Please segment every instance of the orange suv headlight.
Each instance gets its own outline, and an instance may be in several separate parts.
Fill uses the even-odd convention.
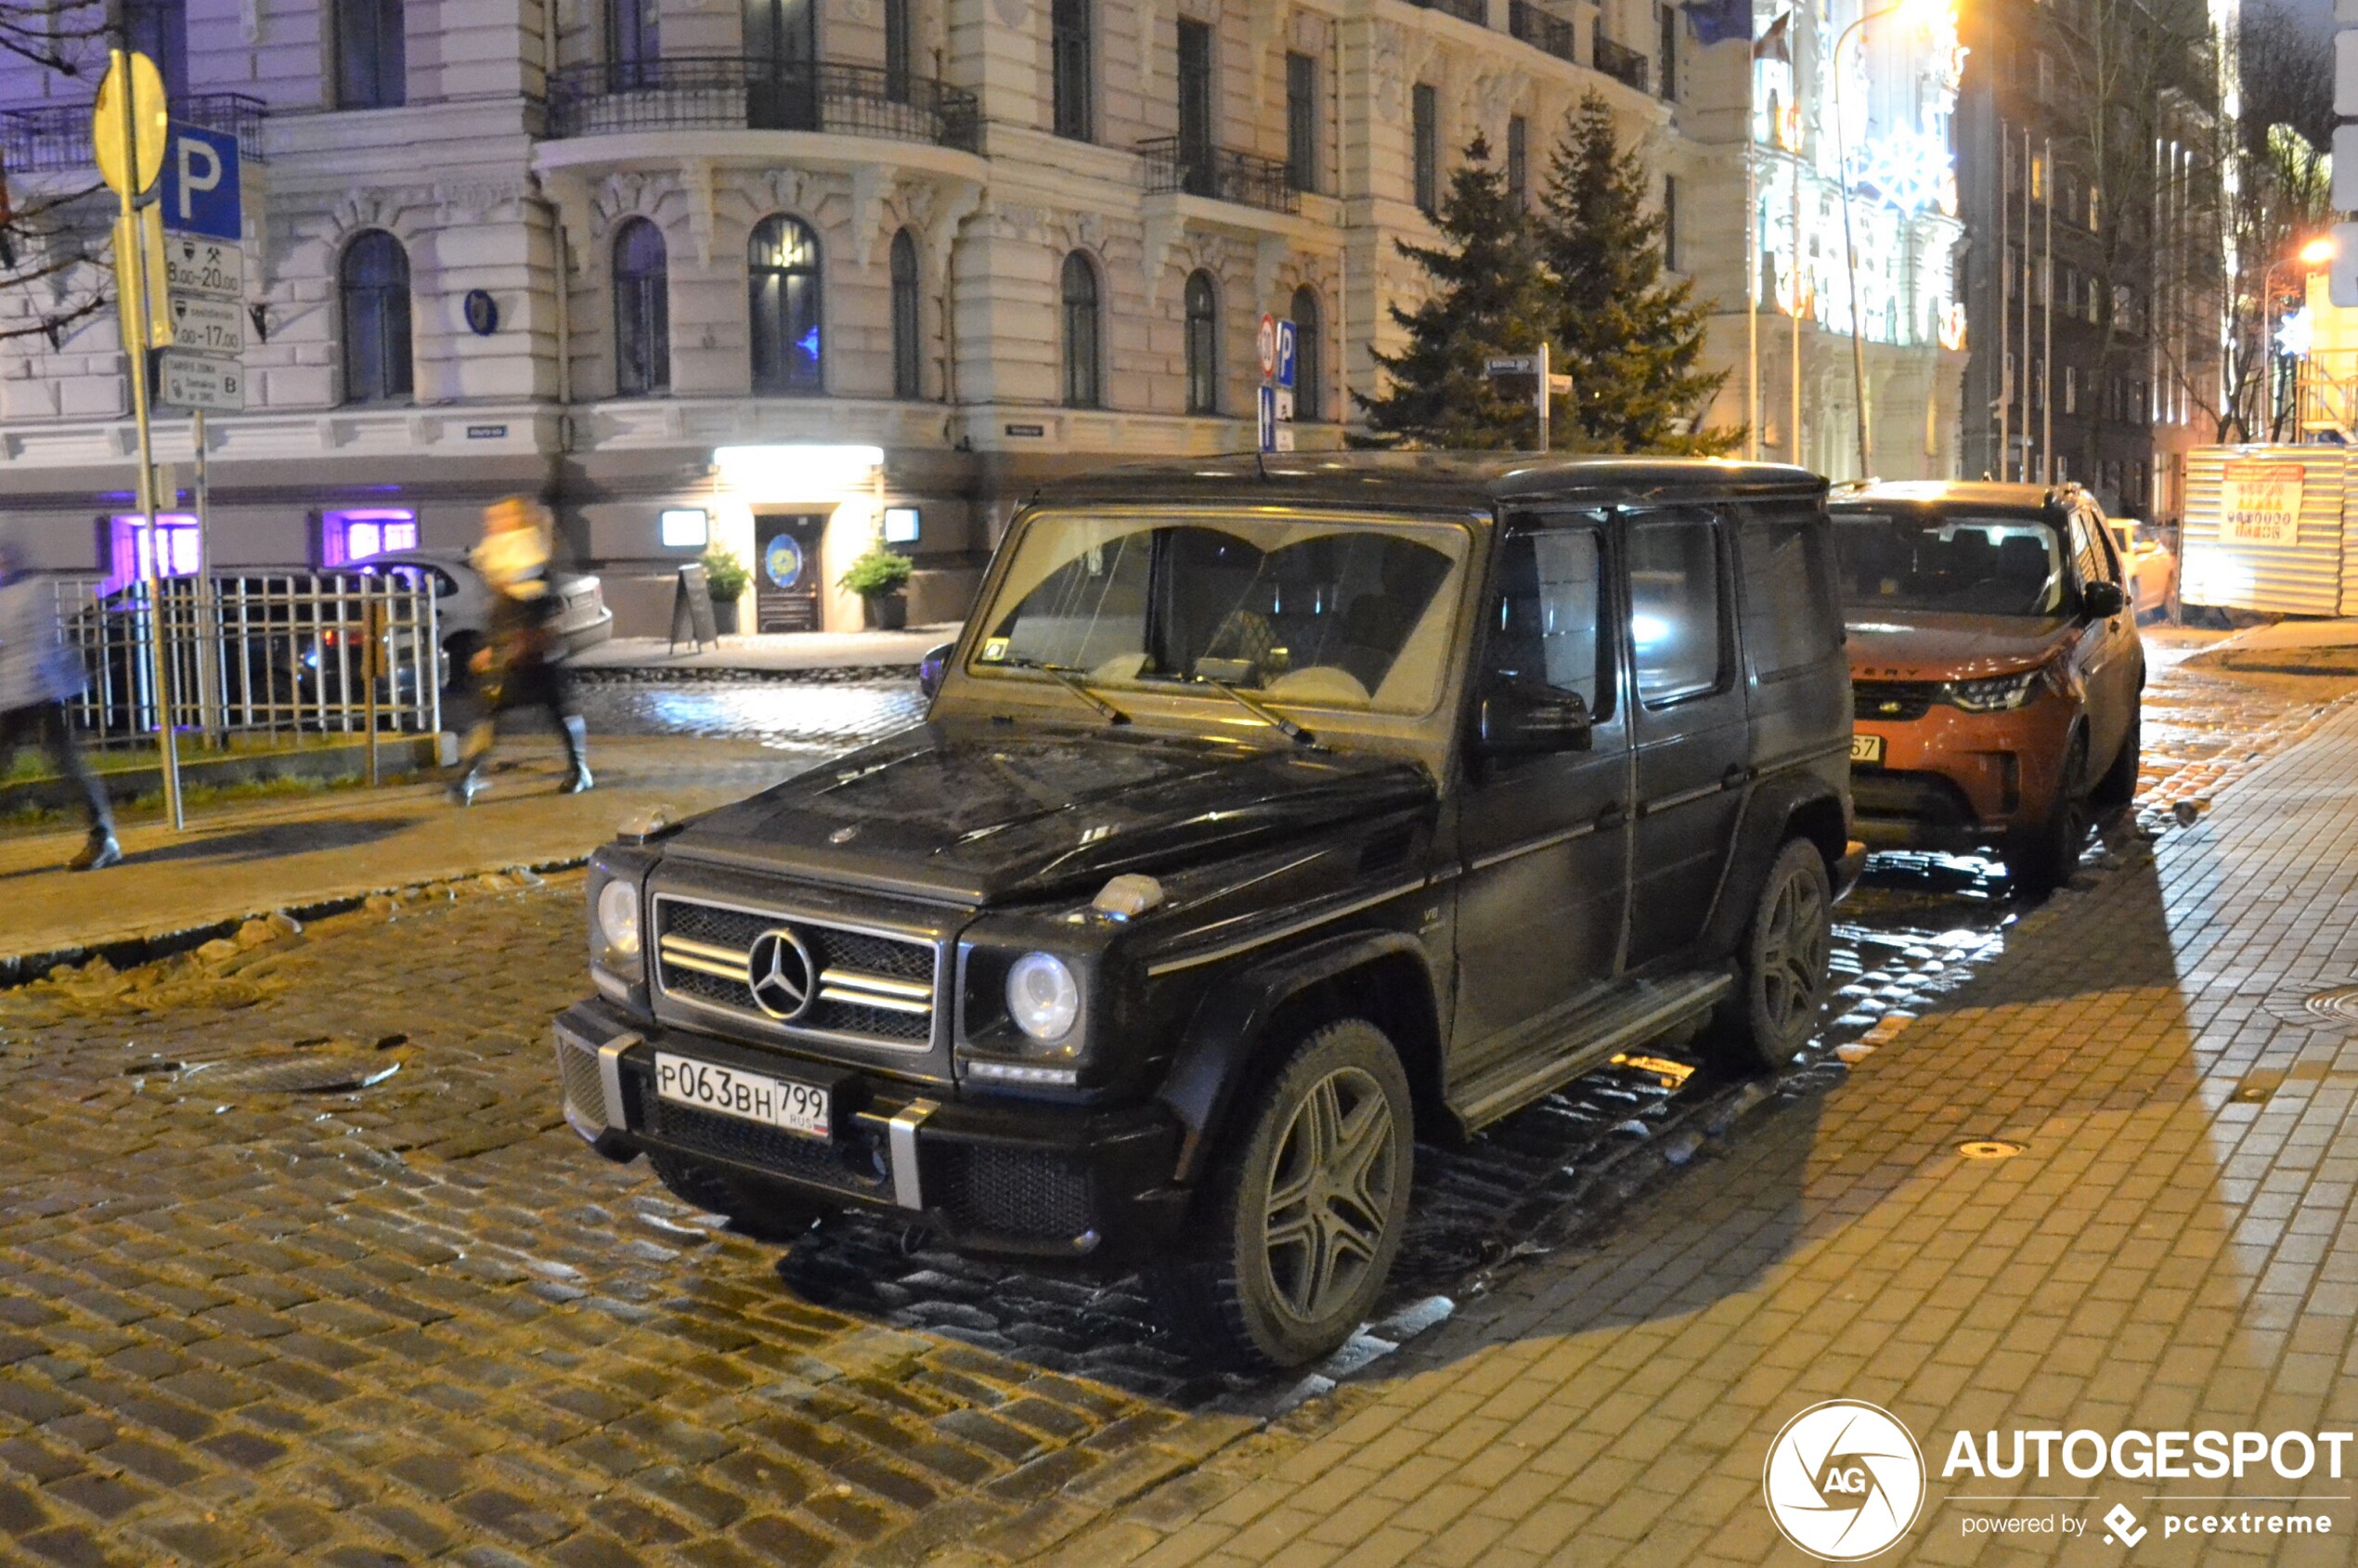
[[[2035,669],[2007,676],[1948,682],[1944,693],[1947,700],[1963,711],[1981,713],[2006,711],[2022,707],[2031,700],[2042,680],[2043,669]]]

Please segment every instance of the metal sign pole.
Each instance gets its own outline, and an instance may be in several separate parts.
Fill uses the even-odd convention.
[[[1544,454],[1550,450],[1551,382],[1550,378],[1551,344],[1543,342],[1538,347],[1536,361],[1535,396],[1537,427],[1537,450]]]
[[[197,519],[197,568],[194,576],[200,719],[208,745],[217,749],[226,745],[227,716],[223,711],[217,630],[217,603],[213,588],[213,564],[210,547],[209,516],[208,432],[205,411],[199,409],[192,414],[192,440],[194,447],[195,512]]]
[[[150,667],[156,702],[158,736],[167,814],[175,833],[186,828],[178,766],[163,607],[161,595],[163,536],[157,501],[147,375],[148,329],[151,280],[147,277],[147,247],[140,241],[136,198],[139,161],[133,56],[123,48],[111,51],[111,67],[117,77],[123,180],[119,188],[121,235],[131,240],[130,266],[119,253],[116,258],[117,286],[133,290],[135,305],[123,314],[134,338],[126,346],[138,448],[137,489],[149,546],[141,555],[142,584],[150,620]]]

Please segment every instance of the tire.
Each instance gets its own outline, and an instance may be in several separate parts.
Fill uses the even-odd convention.
[[[706,1163],[652,1148],[648,1151],[649,1164],[664,1186],[677,1198],[702,1211],[724,1215],[737,1231],[762,1240],[790,1241],[804,1233],[826,1212],[824,1208],[777,1189],[740,1179]]]
[[[1833,896],[1830,877],[1822,855],[1812,842],[1797,837],[1784,844],[1764,880],[1743,936],[1736,991],[1722,1004],[1715,1031],[1715,1053],[1725,1066],[1747,1072],[1782,1068],[1817,1030],[1830,989]]]
[[[1200,1198],[1198,1238],[1187,1251],[1152,1270],[1153,1295],[1165,1325],[1211,1359],[1255,1369],[1282,1370],[1313,1363],[1342,1345],[1373,1307],[1393,1262],[1405,1229],[1414,1162],[1409,1081],[1388,1037],[1369,1022],[1354,1018],[1328,1023],[1303,1038],[1270,1080],[1242,1105],[1227,1147],[1214,1165]]]
[[[2009,833],[2002,849],[2011,879],[2018,890],[2036,897],[2050,893],[2067,883],[2076,870],[2091,825],[2079,782],[2086,772],[2088,746],[2084,730],[2075,735],[2068,751],[2057,797],[2044,819]]]
[[[2140,710],[2133,713],[2120,747],[2109,768],[2093,791],[2092,801],[2097,807],[2107,810],[2128,807],[2134,801],[2141,767],[2141,738],[2142,718]]]

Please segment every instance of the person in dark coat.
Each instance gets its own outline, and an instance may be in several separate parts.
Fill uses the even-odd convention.
[[[563,607],[549,571],[554,521],[545,507],[529,498],[511,497],[486,509],[485,539],[472,554],[473,564],[495,592],[485,643],[473,655],[473,674],[483,711],[469,733],[460,777],[450,786],[453,799],[469,805],[483,787],[499,714],[522,709],[546,712],[564,738],[570,769],[561,793],[588,791],[594,784],[586,760],[586,724],[574,706],[556,622]]]
[[[6,772],[23,745],[39,745],[49,753],[60,775],[71,781],[82,795],[89,827],[87,842],[69,864],[76,871],[101,869],[122,859],[107,797],[75,744],[65,705],[81,694],[85,683],[82,664],[66,642],[58,621],[54,590],[30,571],[30,559],[16,525],[0,519],[0,773]]]

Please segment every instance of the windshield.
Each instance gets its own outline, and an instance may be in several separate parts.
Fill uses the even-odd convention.
[[[1913,508],[1879,512],[1844,508],[1833,512],[1847,610],[1854,616],[1887,609],[2020,616],[2051,616],[2060,613],[2066,598],[2063,544],[2056,529],[2038,514],[1976,515]]]
[[[1439,699],[1470,537],[1458,525],[1332,519],[1046,514],[1027,525],[997,595],[980,616],[987,632],[968,671],[1005,675],[1025,664],[1054,666],[1106,689],[1170,690],[1196,680],[1229,683],[1273,704],[1401,715],[1428,713]]]

